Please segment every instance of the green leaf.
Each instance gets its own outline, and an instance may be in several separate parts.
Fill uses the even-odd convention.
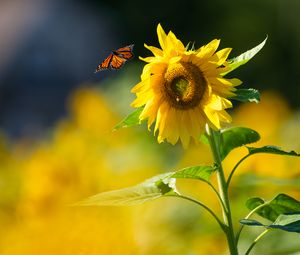
[[[240,223],[244,225],[253,226],[266,226],[261,223],[255,220],[251,219],[243,219],[239,221],[241,222]]]
[[[277,228],[286,231],[291,232],[295,232],[300,233],[300,212],[296,213],[290,214],[282,214],[278,216],[278,217],[273,224],[269,225],[269,227],[273,228]]]
[[[248,199],[246,202],[246,207],[250,210],[252,210],[263,204],[265,204],[265,200],[261,199],[263,198],[256,197],[255,197]],[[257,212],[259,212],[258,210]]]
[[[139,118],[140,115],[143,110],[143,107],[140,107],[131,113],[120,122],[116,125],[114,126],[113,131],[115,131],[119,129],[124,128],[130,127],[136,125],[140,125],[141,123],[140,119]]]
[[[279,215],[277,219],[271,224],[269,225],[263,224],[255,220],[249,219],[244,219],[240,220],[240,223],[244,225],[253,226],[263,226],[267,228],[279,229],[284,231],[300,233],[300,212],[296,213],[290,214],[283,214]]]
[[[229,71],[223,73],[222,75],[225,75],[231,72],[241,66],[245,64],[251,59],[262,49],[266,42],[267,38],[266,36],[266,39],[261,43],[255,47],[251,49],[232,59],[228,60],[230,69]]]
[[[251,147],[247,147],[249,152],[249,154],[264,153],[275,154],[291,156],[300,156],[300,154],[296,153],[295,151],[291,151],[287,152],[288,151],[281,150],[281,148],[274,146],[265,146],[263,147],[257,148]]]
[[[249,128],[241,127],[233,127],[235,128],[231,128],[223,130],[222,131],[221,136],[222,134],[221,141],[221,146],[220,150],[221,154],[221,159],[223,160],[229,153],[232,150],[243,145],[253,143],[259,140],[260,138],[259,134],[255,131]]]
[[[132,205],[141,204],[145,202],[153,200],[163,196],[167,196],[169,195],[173,196],[180,195],[176,188],[176,178],[185,178],[203,180],[201,181],[209,182],[210,176],[215,170],[215,168],[211,166],[193,166],[195,167],[190,167],[174,172],[170,172],[156,176],[140,184],[130,187],[122,189],[105,192],[97,194],[75,204],[75,206],[109,206]]]
[[[178,171],[175,172],[169,177],[174,178],[180,178],[195,179],[202,180],[206,182],[209,182],[211,175],[215,170],[215,168],[211,166],[194,166],[192,167],[188,167]]]
[[[270,201],[267,201],[267,202],[262,199],[257,197],[248,199],[246,203],[247,208],[251,210],[255,209],[258,206],[264,204],[266,205],[256,211],[256,213],[262,217],[271,221],[275,221],[278,217],[279,215],[283,214],[300,212],[300,202],[293,198],[285,194],[280,194]]]
[[[260,101],[260,96],[259,91],[252,88],[248,88],[250,89],[238,89],[235,91],[233,92],[237,95],[233,97],[232,98],[232,99],[243,102],[252,102],[259,103]]]
[[[144,203],[158,198],[164,195],[177,195],[178,193],[175,186],[176,182],[176,179],[170,177],[170,173],[165,173],[167,174],[162,174],[149,179],[142,183],[135,186],[130,187],[118,190],[111,191],[97,194],[75,204],[75,206],[112,206],[131,205],[135,205]]]

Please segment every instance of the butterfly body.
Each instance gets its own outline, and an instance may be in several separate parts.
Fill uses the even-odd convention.
[[[126,61],[130,59],[134,56],[132,51],[134,46],[134,44],[132,44],[112,51],[111,52],[107,58],[105,58],[103,62],[98,65],[95,71],[96,72],[109,69],[119,69],[124,65]]]

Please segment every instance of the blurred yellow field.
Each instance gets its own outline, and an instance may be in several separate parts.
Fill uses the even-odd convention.
[[[110,101],[99,91],[94,88],[84,87],[73,93],[70,99],[68,116],[60,121],[47,136],[35,141],[21,140],[12,144],[8,142],[3,133],[1,144],[1,186],[0,205],[1,235],[0,250],[2,255],[31,254],[149,254],[225,254],[225,244],[220,232],[207,214],[189,203],[166,198],[136,207],[71,207],[72,203],[99,192],[120,188],[135,184],[153,175],[171,170],[179,169],[191,164],[207,163],[211,161],[208,148],[204,145],[193,147],[185,151],[167,145],[160,148],[137,128],[127,129],[111,132],[112,127],[122,118],[109,107]],[[299,186],[292,183],[299,177],[299,161],[286,157],[258,155],[246,161],[234,179],[232,194],[234,201],[233,207],[240,218],[248,211],[242,206],[245,195],[272,197],[279,191],[285,191],[300,199]],[[261,145],[273,143],[282,147],[292,143],[291,148],[300,150],[300,143],[296,138],[300,122],[297,113],[291,111],[285,101],[277,94],[273,92],[262,93],[261,105],[247,104],[237,107],[234,112],[235,125],[246,124],[262,133]],[[212,208],[218,208],[213,195],[205,185],[197,182],[180,181],[178,186],[193,194],[200,193],[199,200],[209,203]],[[229,169],[245,151],[237,148],[225,161],[225,169]],[[256,176],[258,186],[254,190],[252,182],[247,183],[248,174]],[[281,137],[287,132],[291,143],[286,144]],[[276,181],[280,179],[285,181],[277,186]],[[281,112],[269,110],[275,106]],[[268,124],[263,120],[268,116]],[[280,238],[289,238],[287,234]]]

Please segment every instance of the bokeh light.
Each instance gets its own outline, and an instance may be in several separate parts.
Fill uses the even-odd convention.
[[[154,175],[192,165],[207,164],[212,162],[209,148],[204,144],[184,150],[178,146],[164,144],[158,145],[155,138],[144,125],[112,132],[112,128],[128,113],[132,110],[129,105],[133,97],[129,90],[138,82],[142,67],[137,56],[149,55],[143,48],[143,42],[156,46],[155,28],[160,21],[167,30],[171,29],[186,43],[193,41],[200,45],[216,37],[222,39],[222,47],[234,46],[232,57],[258,44],[268,35],[267,46],[247,65],[234,73],[244,81],[244,88],[252,87],[262,91],[260,104],[248,103],[237,105],[232,111],[233,125],[249,127],[261,133],[261,140],[254,146],[275,145],[300,152],[299,130],[300,126],[299,97],[300,91],[298,70],[299,46],[300,2],[294,0],[209,2],[201,1],[173,1],[171,5],[166,2],[73,0],[62,1],[54,0],[12,0],[0,2],[0,108],[0,225],[0,254],[7,255],[61,255],[125,254],[162,255],[226,255],[226,243],[218,227],[208,214],[189,202],[163,198],[148,204],[131,207],[89,207],[83,208],[70,206],[75,202],[100,192],[134,185]],[[246,160],[232,180],[231,194],[236,225],[248,212],[244,204],[248,196],[259,196],[270,199],[279,193],[285,192],[300,200],[300,166],[298,158],[261,154]],[[267,236],[267,241],[257,245],[254,254],[274,255],[274,249],[280,254],[292,254],[300,250],[298,237],[287,233]],[[97,65],[111,50],[135,42],[135,59],[130,61],[119,71],[93,73]],[[205,184],[194,181],[181,180],[177,183],[180,190],[197,197],[218,211],[219,205],[214,193]],[[245,147],[233,151],[225,160],[224,167],[228,174],[240,157],[246,154]],[[255,236],[256,230],[247,229],[240,247],[244,249]]]

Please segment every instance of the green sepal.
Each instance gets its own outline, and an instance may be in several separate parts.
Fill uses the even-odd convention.
[[[262,226],[267,228],[278,229],[289,232],[293,232],[300,233],[300,212],[296,212],[298,213],[284,214],[280,214],[273,223],[269,225],[265,224],[262,223],[256,220],[248,219],[244,219],[240,220],[240,223],[244,225],[253,226]]]
[[[200,142],[206,145],[209,145],[209,139],[206,134],[205,132],[203,135],[202,133],[199,139]]]
[[[221,136],[220,153],[221,159],[224,160],[225,158],[229,153],[229,152],[238,147],[248,144],[256,142],[260,139],[260,136],[256,131],[249,128],[241,127],[235,127],[231,128],[225,129],[221,131]]]
[[[188,50],[194,51],[195,49],[195,41],[192,42],[191,40],[190,43],[189,41],[185,48],[186,51],[190,51]]]
[[[280,147],[268,145],[269,146],[264,146],[259,148],[249,147],[247,147],[249,154],[264,153],[274,154],[290,156],[300,156],[300,154],[299,154],[294,151],[285,151],[280,148]]]
[[[260,101],[260,94],[258,90],[251,88],[247,89],[238,89],[233,93],[237,94],[233,97],[230,98],[241,102],[252,102],[259,103]]]
[[[266,42],[268,37],[266,37],[264,41],[255,47],[249,50],[234,58],[233,59],[229,59],[228,61],[230,69],[229,71],[222,73],[223,76],[231,72],[236,69],[242,65],[246,64],[249,60],[253,58],[264,46]]]
[[[170,176],[168,176],[167,181],[168,179],[167,183],[165,179],[159,179],[159,180],[155,182],[156,187],[157,187],[162,195],[176,195],[180,194],[176,191],[175,180],[174,178],[171,182]]]
[[[271,221],[275,221],[281,214],[293,213],[300,212],[300,201],[297,200],[285,194],[280,194],[270,201],[265,201],[261,198],[256,197],[248,199],[246,203],[246,207],[250,210],[253,210],[259,206],[263,205],[264,204],[261,208],[256,211],[255,212],[262,217]]]
[[[141,124],[141,119],[140,121],[139,117],[142,112],[144,108],[145,107],[140,107],[128,115],[116,125],[114,126],[113,131],[115,131],[122,128],[125,128]]]

